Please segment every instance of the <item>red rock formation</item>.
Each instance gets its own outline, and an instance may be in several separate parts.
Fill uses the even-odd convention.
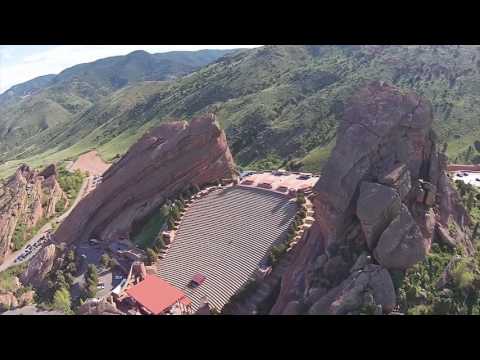
[[[385,313],[392,310],[395,298],[392,281],[385,269],[405,269],[422,260],[428,251],[435,234],[434,228],[444,226],[453,221],[457,227],[456,243],[462,243],[467,252],[473,250],[468,236],[470,219],[447,179],[447,160],[444,154],[437,152],[436,136],[431,128],[433,118],[430,104],[416,95],[379,82],[374,82],[358,91],[346,106],[345,117],[337,132],[337,143],[321,176],[314,189],[315,223],[304,242],[298,245],[292,265],[283,278],[280,294],[272,310],[273,314],[297,312],[322,313],[347,313],[365,304],[362,299],[366,290]],[[369,265],[370,260],[358,267],[359,257],[373,259],[378,265]],[[371,268],[377,276],[359,276]]]
[[[65,195],[57,181],[57,172],[54,165],[50,166],[42,172],[39,173],[25,165],[21,165],[13,176],[4,184],[0,184],[0,263],[11,250],[12,244],[12,239],[16,227],[20,224],[24,224],[27,230],[35,227],[42,218],[54,215],[56,203],[61,199],[67,199]]]
[[[28,264],[27,270],[23,273],[21,277],[22,283],[26,284],[30,284],[36,287],[40,285],[47,275],[52,269],[56,258],[56,247],[54,244],[50,244],[39,251],[32,259]]]
[[[130,235],[134,223],[144,218],[167,199],[188,188],[193,184],[201,185],[219,179],[232,177],[234,172],[234,163],[224,133],[219,128],[213,116],[209,115],[192,120],[190,124],[183,122],[166,123],[152,130],[135,143],[121,160],[110,168],[104,175],[102,184],[78,205],[54,234],[57,242],[74,242],[92,237],[107,241]]]

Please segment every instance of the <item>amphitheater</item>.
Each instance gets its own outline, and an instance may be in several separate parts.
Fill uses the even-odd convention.
[[[206,298],[211,305],[220,310],[243,284],[253,275],[258,267],[263,264],[272,245],[281,240],[294,217],[297,209],[296,202],[281,194],[263,189],[235,186],[213,192],[193,203],[184,216],[167,255],[156,264],[157,275],[183,291],[192,301],[194,311]],[[199,273],[207,277],[203,284],[193,289],[188,286],[193,277]]]

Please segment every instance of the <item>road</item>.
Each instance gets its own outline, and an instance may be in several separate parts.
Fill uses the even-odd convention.
[[[20,264],[31,259],[42,247],[39,247],[35,249],[26,257],[22,260],[15,263],[15,259],[25,251],[28,245],[32,245],[41,238],[44,233],[48,230],[52,228],[52,223],[55,221],[63,221],[71,212],[75,207],[88,193],[91,189],[90,184],[93,180],[93,176],[84,180],[76,199],[70,208],[63,214],[59,217],[51,221],[43,226],[32,239],[27,242],[21,249],[9,255],[0,266],[0,272],[7,270],[11,266]]]

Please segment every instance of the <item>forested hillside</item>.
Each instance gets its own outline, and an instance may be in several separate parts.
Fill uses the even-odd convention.
[[[96,147],[106,159],[111,159],[122,153],[147,130],[161,122],[176,119],[187,119],[208,111],[215,111],[226,132],[232,151],[239,165],[254,168],[284,166],[316,171],[320,170],[334,143],[336,126],[342,115],[345,101],[359,86],[367,81],[378,79],[411,89],[430,100],[434,106],[435,128],[442,142],[448,140],[450,157],[459,161],[474,160],[476,149],[467,156],[468,149],[480,136],[480,73],[480,46],[311,46],[267,46],[228,54],[188,75],[175,79],[156,77],[147,81],[140,75],[134,75],[137,80],[116,90],[117,81],[110,76],[119,72],[106,62],[99,61],[95,71],[85,74],[78,70],[73,77],[66,70],[62,84],[70,91],[54,91],[57,85],[52,85],[34,97],[27,98],[15,106],[0,109],[0,127],[1,147],[7,150],[0,159],[4,161],[22,158],[34,164],[71,157]],[[104,79],[94,87],[107,90],[90,93],[93,79]],[[1,173],[14,168],[19,160],[2,165]],[[111,75],[97,76],[99,72]],[[140,59],[146,54],[138,53]]]

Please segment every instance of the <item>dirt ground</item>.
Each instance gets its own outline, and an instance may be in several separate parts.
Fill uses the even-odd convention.
[[[93,150],[80,156],[73,164],[70,168],[70,171],[80,170],[80,171],[84,172],[88,171],[91,175],[101,175],[112,165],[103,161],[96,151]]]

